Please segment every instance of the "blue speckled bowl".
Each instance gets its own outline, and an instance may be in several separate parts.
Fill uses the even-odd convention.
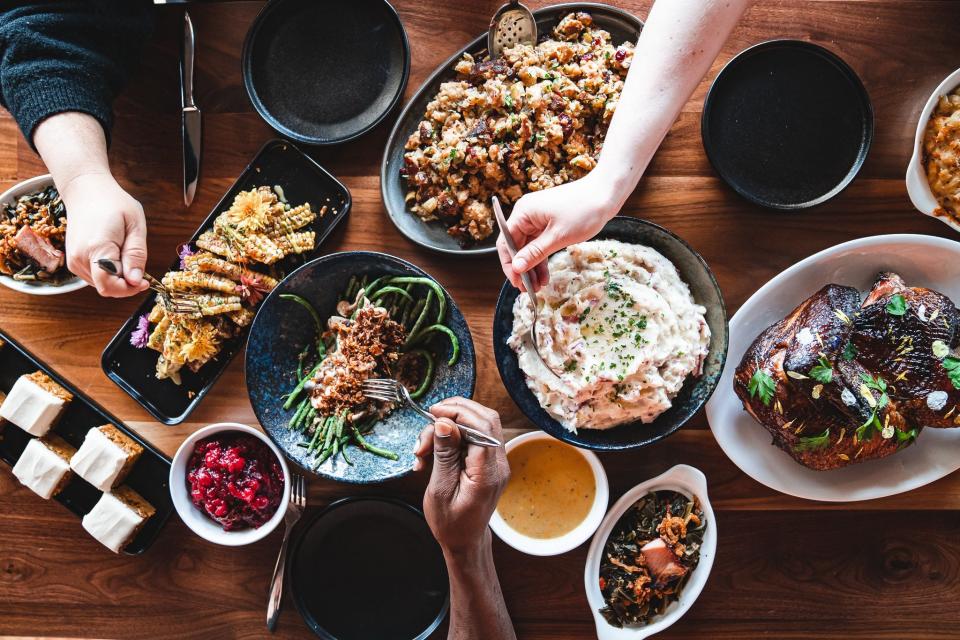
[[[728,346],[728,327],[726,309],[718,284],[703,258],[684,241],[664,228],[638,218],[618,216],[607,223],[595,239],[611,239],[648,246],[660,252],[676,266],[681,277],[689,286],[696,302],[706,307],[706,320],[712,335],[703,375],[698,378],[688,378],[669,410],[647,425],[637,421],[606,430],[581,429],[577,434],[567,430],[544,410],[528,387],[523,373],[519,368],[516,353],[506,344],[513,327],[513,307],[519,292],[506,281],[501,291],[494,316],[493,336],[496,362],[505,387],[522,412],[540,429],[561,440],[583,448],[598,450],[619,450],[643,447],[668,436],[680,428],[704,405],[714,391],[723,369]]]
[[[352,275],[376,277],[383,274],[431,276],[408,262],[383,253],[357,251],[332,254],[313,260],[290,274],[263,302],[251,328],[245,361],[246,385],[255,414],[266,432],[289,459],[306,470],[311,470],[313,462],[304,447],[298,446],[304,435],[287,429],[292,412],[283,410],[283,395],[294,387],[298,354],[315,336],[314,324],[307,311],[293,302],[278,298],[282,293],[294,293],[310,301],[324,320],[335,313],[336,303]],[[347,450],[354,465],[348,465],[341,456],[327,461],[316,470],[316,474],[336,480],[354,483],[373,483],[404,475],[411,470],[414,462],[413,447],[425,421],[408,407],[395,411],[377,425],[366,439],[375,445],[396,452],[400,457],[395,462],[352,447]],[[447,324],[458,337],[461,349],[459,360],[450,368],[442,357],[437,360],[436,376],[431,388],[421,402],[426,408],[442,399],[456,395],[472,398],[476,381],[476,363],[474,347],[466,320],[448,293]]]

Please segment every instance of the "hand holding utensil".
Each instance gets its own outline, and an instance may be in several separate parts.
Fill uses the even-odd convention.
[[[290,500],[284,516],[285,528],[283,539],[271,582],[268,604],[266,626],[271,632],[275,629],[279,614],[284,579],[285,561],[290,534],[294,526],[300,518],[306,506],[306,486],[304,477],[299,474],[292,474]]]
[[[202,313],[199,302],[192,298],[171,290],[145,271],[142,276],[148,283],[150,289],[158,293],[167,309],[174,313],[191,317],[201,317]],[[123,277],[122,266],[117,262],[108,258],[101,258],[96,261],[97,266],[102,270],[117,277]]]

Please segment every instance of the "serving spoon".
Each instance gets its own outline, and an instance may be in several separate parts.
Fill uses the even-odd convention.
[[[537,39],[537,28],[535,18],[528,8],[516,0],[510,0],[497,11],[491,20],[488,35],[487,47],[490,58],[494,59],[501,56],[502,51],[519,43],[534,45]]]

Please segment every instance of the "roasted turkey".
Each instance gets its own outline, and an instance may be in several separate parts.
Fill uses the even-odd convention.
[[[896,273],[882,272],[863,303],[858,289],[834,284],[825,286],[781,320],[761,333],[747,350],[735,373],[734,386],[747,411],[773,435],[773,443],[806,467],[819,470],[832,469],[875,458],[884,457],[912,444],[923,427],[960,427],[960,361],[954,355],[960,341],[960,314],[950,298],[930,289],[907,286]]]

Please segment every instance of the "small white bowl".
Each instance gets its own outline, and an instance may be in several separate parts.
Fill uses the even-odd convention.
[[[75,291],[87,286],[87,283],[78,277],[73,276],[58,285],[48,284],[31,284],[27,282],[18,281],[7,275],[0,275],[0,284],[19,292],[34,295],[45,296],[62,294]],[[49,173],[26,180],[15,185],[0,195],[0,206],[14,203],[20,196],[38,191],[54,185],[53,180]]]
[[[174,456],[170,471],[169,484],[173,503],[177,512],[186,525],[196,534],[207,541],[226,546],[242,546],[261,540],[272,532],[283,520],[290,496],[290,473],[287,463],[279,449],[260,431],[249,426],[237,423],[217,423],[202,428],[190,435],[181,445]],[[215,521],[195,507],[190,498],[186,481],[188,463],[196,443],[200,440],[222,432],[240,432],[252,435],[264,442],[278,459],[284,476],[284,488],[280,504],[274,516],[259,528],[234,531],[226,531]]]
[[[620,498],[607,515],[597,531],[589,548],[584,575],[587,599],[595,620],[598,640],[637,640],[663,631],[683,616],[700,594],[708,579],[716,555],[717,531],[716,519],[708,498],[706,477],[699,469],[686,465],[676,465],[661,475],[639,484]],[[599,572],[603,549],[614,526],[627,509],[650,491],[671,490],[699,499],[707,523],[698,564],[691,574],[678,599],[669,605],[663,613],[644,626],[617,628],[609,624],[598,611],[606,605],[599,587]]]
[[[923,144],[924,134],[932,113],[940,97],[949,93],[960,86],[960,68],[945,78],[931,95],[920,113],[916,133],[913,153],[906,172],[906,186],[909,198],[915,207],[921,212],[943,222],[956,230],[960,231],[960,223],[948,217],[936,216],[934,212],[938,208],[939,204],[928,183],[923,162]]]
[[[549,440],[561,446],[570,447],[587,461],[593,473],[595,484],[595,494],[593,504],[585,519],[575,528],[562,536],[555,538],[535,538],[522,534],[510,526],[496,510],[490,520],[490,527],[501,540],[518,551],[535,556],[550,556],[562,554],[579,546],[590,537],[600,524],[608,505],[609,491],[607,476],[599,459],[593,452],[575,447],[557,440],[547,433],[540,431],[533,431],[514,438],[505,445],[507,453],[520,444],[535,440]]]

